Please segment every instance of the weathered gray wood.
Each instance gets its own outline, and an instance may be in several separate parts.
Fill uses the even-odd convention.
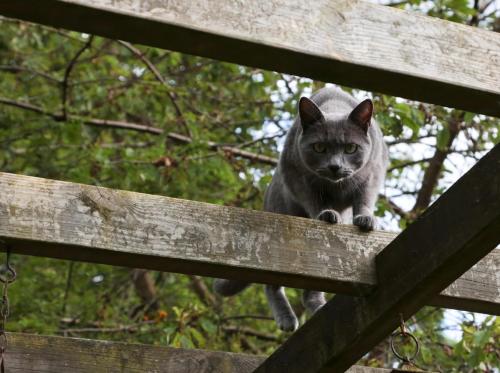
[[[179,51],[313,78],[496,116],[500,116],[500,35],[466,26],[357,0],[319,0],[312,2],[296,0],[256,0],[252,1],[206,0],[46,0],[42,7],[39,0],[0,1],[0,13],[4,15],[95,34]]]
[[[122,372],[177,373],[250,373],[265,359],[261,356],[229,353],[225,352],[171,348],[148,345],[134,344],[74,338],[53,337],[15,333],[8,333],[8,344],[5,360],[6,373],[99,373]],[[398,370],[354,366],[346,372],[351,373],[394,373]]]
[[[405,230],[376,257],[378,285],[376,290],[368,297],[351,297],[338,294],[320,310],[257,369],[255,373],[272,372],[302,373],[313,372],[343,372],[369,351],[399,325],[400,315],[406,319],[416,312],[434,295],[441,291],[500,243],[500,145],[497,145],[447,191],[414,223]],[[472,202],[466,205],[463,201]]]
[[[4,173],[0,173],[0,236],[12,242],[14,252],[24,254],[146,268],[166,271],[251,280],[255,282],[273,283],[300,288],[310,288],[353,295],[365,294],[376,286],[374,257],[395,237],[395,233],[385,232],[362,233],[353,226],[332,226],[322,222],[267,213],[84,185]],[[493,252],[430,303],[449,307],[496,314],[500,314],[500,252]]]

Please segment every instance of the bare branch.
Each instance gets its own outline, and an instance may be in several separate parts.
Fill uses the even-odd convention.
[[[89,119],[73,115],[65,120],[74,119],[81,120],[83,124],[104,128],[111,128],[131,130],[158,135],[164,134],[164,130],[160,128],[129,122],[93,118]],[[276,158],[246,151],[235,147],[223,145],[211,141],[201,142],[213,150],[221,150],[226,154],[231,156],[240,157],[255,162],[276,166],[278,162]],[[64,120],[61,114],[49,112],[42,108],[31,104],[12,100],[0,97],[0,104],[3,104],[38,113],[52,118],[57,121]],[[178,143],[190,144],[194,141],[189,137],[184,135],[172,132],[167,132],[166,137]]]
[[[93,126],[102,127],[107,127],[119,129],[134,130],[134,131],[150,133],[150,134],[159,135],[163,134],[164,130],[160,128],[148,126],[140,124],[128,122],[112,120],[101,119],[97,119],[83,119],[84,124]],[[72,115],[72,118],[79,118],[77,117]]]
[[[238,326],[233,326],[227,325],[229,326],[223,326],[221,327],[224,332],[237,334],[239,333],[255,337],[262,340],[271,341],[280,341],[281,339],[277,336],[273,334],[269,333],[261,332],[248,327]]]
[[[413,160],[412,160],[396,164],[397,165],[392,166],[387,169],[387,172],[390,172],[394,170],[410,166],[422,163],[428,162],[433,158],[423,158],[425,159]]]
[[[381,194],[379,194],[379,199],[385,201],[389,206],[392,212],[393,212],[402,218],[406,220],[409,218],[409,213],[402,208],[398,205],[390,198],[385,195]]]
[[[452,117],[449,119],[448,124],[449,138],[447,143],[445,149],[439,149],[437,146],[433,156],[429,161],[429,165],[425,171],[422,183],[422,186],[417,196],[415,204],[410,213],[415,217],[428,207],[431,201],[433,192],[438,183],[443,164],[451,150],[451,147],[460,130],[460,124],[463,120],[465,114],[463,111],[458,118]]]
[[[254,153],[239,149],[235,147],[227,146],[223,145],[210,141],[202,142],[212,149],[217,150],[219,149],[228,154],[228,155],[237,156],[253,161],[270,165],[276,166],[278,163],[278,159],[260,154]],[[177,142],[183,143],[190,144],[193,140],[186,136],[170,132],[167,135],[168,138]]]
[[[220,303],[208,288],[201,277],[194,275],[189,275],[190,285],[193,290],[197,295],[200,300],[208,306],[210,306],[216,309],[220,307]]]
[[[59,84],[61,83],[61,81],[57,79],[46,73],[38,71],[25,67],[21,66],[7,65],[0,65],[0,70],[12,73],[25,72],[38,76],[42,77],[48,80],[49,81]]]
[[[158,310],[160,305],[158,300],[156,287],[154,282],[148,270],[142,269],[132,269],[131,272],[132,281],[137,295],[141,298],[142,303],[136,311],[132,313],[133,315],[138,313],[139,309],[143,309],[147,306],[146,313],[154,312]]]
[[[231,316],[225,317],[221,319],[221,322],[225,322],[231,320],[251,319],[260,320],[264,320],[273,321],[274,319],[273,317],[260,315],[238,315],[234,316]]]
[[[186,121],[178,104],[176,98],[175,94],[170,90],[170,88],[165,80],[154,64],[138,49],[131,44],[125,41],[118,40],[119,45],[120,44],[129,50],[140,59],[153,74],[158,81],[164,85],[167,89],[167,94],[173,106],[176,113],[178,119],[183,126],[188,136],[192,137],[191,131],[190,131]]]
[[[40,114],[48,116],[56,120],[60,120],[61,116],[60,114],[54,114],[46,111],[42,108],[31,104],[12,100],[7,98],[0,97],[0,104],[2,104],[30,111]]]
[[[99,327],[78,328],[74,328],[62,329],[60,332],[64,334],[79,333],[103,333],[126,332],[137,332],[140,328],[140,327],[144,325],[153,324],[157,322],[156,320],[148,320],[146,321],[142,321],[138,323],[129,325],[121,325],[114,327],[99,328]]]
[[[79,49],[75,55],[70,61],[65,71],[64,78],[62,82],[62,120],[67,120],[67,114],[68,84],[70,75],[79,57],[89,48],[90,48],[93,40],[93,34],[88,39],[86,43]]]

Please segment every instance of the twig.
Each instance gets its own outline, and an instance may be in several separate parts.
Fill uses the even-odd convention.
[[[97,119],[82,119],[84,124],[93,126],[102,127],[109,127],[119,129],[123,129],[132,130],[140,132],[144,132],[156,135],[160,135],[164,133],[163,129],[155,127],[148,126],[140,124],[121,121],[110,120],[102,119]],[[73,116],[72,118],[78,119],[78,117]]]
[[[403,143],[407,144],[412,143],[416,143],[420,140],[428,138],[435,137],[435,135],[425,135],[423,136],[419,136],[415,138],[398,138],[394,140],[390,141],[386,141],[387,146],[391,146]]]
[[[16,101],[9,99],[0,97],[0,104],[3,104],[34,112],[40,114],[45,115],[57,120],[61,118],[60,114],[55,114],[45,111],[43,108],[27,103]]]
[[[273,321],[274,319],[273,317],[260,315],[238,315],[234,316],[231,316],[225,317],[221,319],[221,322],[225,322],[231,320],[249,319],[264,320],[268,320]]]
[[[70,261],[69,263],[67,276],[67,280],[63,299],[63,304],[61,310],[61,315],[64,316],[66,311],[67,301],[72,281],[73,270],[74,266],[74,261]]]
[[[430,158],[423,158],[425,159],[414,160],[403,162],[390,167],[387,170],[387,172],[390,172],[397,169],[403,168],[414,165],[422,163],[428,162],[432,159]]]
[[[164,85],[167,89],[167,94],[173,106],[176,113],[178,119],[183,126],[185,130],[187,135],[191,138],[192,136],[191,132],[184,117],[180,108],[176,100],[175,94],[170,90],[170,88],[165,80],[154,64],[138,49],[129,43],[125,41],[118,40],[119,45],[120,44],[129,50],[140,59],[153,74],[158,81]]]
[[[65,333],[63,334],[70,333],[102,333],[125,332],[136,332],[141,326],[149,324],[154,324],[158,322],[155,320],[146,320],[148,321],[143,321],[135,324],[119,326],[115,327],[103,328],[96,327],[80,328],[73,328],[63,329],[59,332]]]
[[[229,146],[222,145],[211,141],[207,141],[205,142],[201,142],[205,145],[214,150],[219,149],[229,154],[234,156],[238,156],[249,160],[271,165],[276,166],[279,161],[275,158],[271,157],[250,152],[233,147]],[[170,132],[167,135],[168,138],[174,141],[187,144],[194,142],[192,139],[186,136]]]
[[[190,283],[191,287],[201,301],[207,305],[212,307],[216,309],[220,307],[220,303],[208,288],[201,278],[198,276],[193,275],[189,275]]]
[[[62,113],[61,120],[66,120],[68,116],[67,115],[67,106],[68,86],[69,78],[71,73],[78,59],[83,53],[86,50],[91,46],[93,39],[94,35],[91,35],[87,41],[83,46],[83,47],[79,49],[75,55],[71,60],[68,65],[65,71],[64,78],[62,82]]]
[[[402,218],[406,220],[409,218],[409,213],[402,208],[398,205],[391,199],[385,195],[381,194],[379,194],[379,199],[382,200],[386,201],[392,211],[396,214]]]
[[[61,83],[61,81],[57,79],[46,73],[30,69],[22,66],[4,65],[0,65],[0,70],[13,73],[22,72],[27,72],[44,78],[52,82],[59,84]]]
[[[148,126],[136,123],[121,121],[92,118],[88,119],[73,115],[65,120],[74,119],[81,120],[83,124],[104,128],[104,127],[131,130],[158,135],[164,134],[164,130],[157,127]],[[234,147],[222,145],[211,141],[200,142],[213,150],[221,150],[230,155],[243,158],[255,162],[276,166],[278,162],[276,158],[246,151]],[[62,121],[62,114],[48,112],[40,107],[27,103],[12,100],[0,97],[0,104],[3,104],[38,113],[52,118],[57,121]],[[166,137],[173,141],[180,143],[189,144],[194,141],[189,137],[181,134],[171,132],[167,132]]]
[[[460,131],[460,124],[463,120],[465,113],[462,111],[458,118],[451,117],[448,122],[449,139],[444,150],[437,147],[433,156],[429,161],[429,165],[425,171],[421,187],[417,196],[416,201],[410,213],[413,218],[417,217],[421,212],[429,206],[433,192],[438,182],[442,167],[447,157],[451,150],[451,147],[455,139],[458,135]]]
[[[229,325],[227,326],[223,326],[221,327],[224,332],[229,333],[235,333],[235,334],[239,333],[255,337],[262,340],[271,341],[279,341],[280,339],[279,337],[273,334],[269,333],[261,332],[248,327],[238,326],[233,326]]]

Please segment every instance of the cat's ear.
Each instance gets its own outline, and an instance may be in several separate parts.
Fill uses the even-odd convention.
[[[315,123],[324,121],[324,117],[321,111],[315,103],[311,100],[305,97],[301,97],[299,104],[299,114],[301,122],[303,129],[307,128]]]
[[[371,120],[373,112],[373,102],[369,99],[367,99],[362,102],[350,113],[349,118],[350,120],[363,129],[365,133],[367,133]]]

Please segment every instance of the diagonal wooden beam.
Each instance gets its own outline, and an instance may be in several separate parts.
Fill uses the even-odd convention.
[[[376,286],[375,256],[396,237],[396,233],[382,232],[361,233],[357,227],[347,225],[335,226],[313,220],[131,192],[4,173],[0,173],[0,237],[10,242],[14,253],[93,262],[174,272],[240,279],[256,282],[280,284],[292,287],[307,288],[351,295],[362,295],[371,292]],[[490,254],[439,295],[430,300],[428,304],[500,315],[500,251]]]
[[[500,117],[500,71],[497,66],[500,59],[500,34],[358,0],[317,0],[313,2],[297,0],[258,0],[248,1],[216,0],[46,0],[40,7],[40,0],[0,1],[0,14],[7,16],[183,52],[288,73],[442,105]]]
[[[261,356],[194,349],[187,349],[84,339],[80,338],[71,338],[15,333],[8,333],[8,346],[4,355],[6,372],[13,373],[88,373],[131,372],[198,373],[250,373],[266,358]],[[347,373],[397,373],[399,370],[354,366]]]
[[[406,319],[415,313],[434,295],[441,291],[500,243],[500,145],[497,145],[447,191],[414,223],[403,232],[376,257],[376,265],[379,282],[376,291],[368,297],[360,298],[337,295],[320,310],[257,369],[255,373],[272,372],[344,372],[399,325],[400,313]]]

